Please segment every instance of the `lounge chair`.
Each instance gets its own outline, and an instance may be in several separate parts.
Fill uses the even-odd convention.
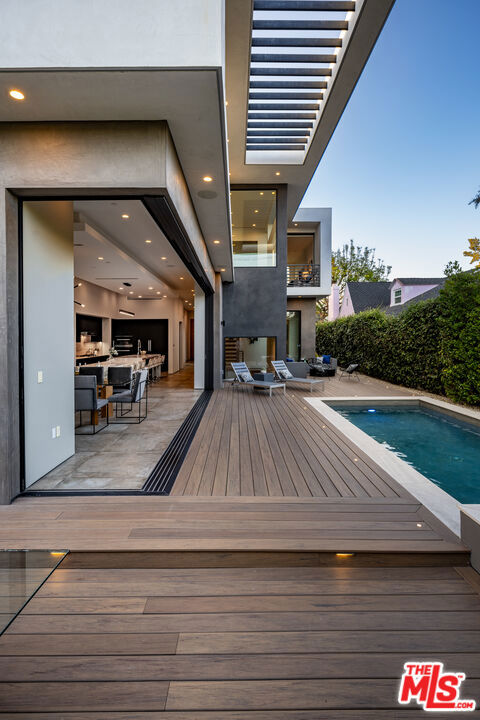
[[[359,382],[360,380],[357,370],[360,364],[356,363],[350,363],[347,368],[340,368],[341,372],[339,379],[341,379],[345,374],[348,378],[355,377]]]
[[[284,361],[281,360],[277,361],[271,361],[277,376],[280,380],[285,382],[288,384],[301,384],[309,387],[311,393],[315,386],[319,386],[323,385],[325,381],[323,379],[302,377],[297,377],[292,375]]]
[[[269,389],[269,395],[271,398],[272,390],[283,388],[284,395],[286,391],[286,387],[285,383],[271,382],[266,381],[254,380],[245,362],[230,363],[237,380],[240,385],[247,385],[255,388],[265,389]]]

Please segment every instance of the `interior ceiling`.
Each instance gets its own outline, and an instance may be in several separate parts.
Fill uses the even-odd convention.
[[[303,150],[291,152],[299,157],[293,162],[279,159],[279,155],[288,156],[288,151],[266,152],[261,164],[247,163],[246,139],[249,114],[249,85],[251,81],[274,80],[276,76],[250,75],[250,54],[258,52],[255,46],[251,49],[254,0],[226,0],[226,85],[230,178],[231,184],[269,184],[288,183],[288,220],[291,224],[303,196],[318,165],[392,7],[396,0],[355,0],[355,23],[337,71],[332,70],[330,86],[322,91],[321,113],[314,111],[319,118],[314,135],[308,142],[306,156]],[[296,0],[292,3],[288,0],[256,0],[257,8],[268,5],[273,11],[277,12],[289,6],[295,11],[289,15],[310,25],[322,7],[336,3],[327,3],[320,0]],[[273,32],[262,32],[261,35],[274,35],[286,39],[315,34],[304,29],[301,33],[291,29],[278,29]],[[294,63],[308,70],[313,65],[324,67],[322,63]],[[252,64],[254,68],[267,67],[270,63],[258,60]],[[268,13],[259,11],[258,17],[269,17]],[[251,88],[256,94],[259,87]],[[249,135],[254,128],[250,124]],[[332,36],[339,33],[326,33]]]
[[[158,226],[139,200],[83,200],[74,202],[75,221],[74,240],[74,271],[76,277],[98,285],[133,300],[151,298],[156,300],[175,297],[192,302],[194,287],[194,280]],[[124,286],[123,282],[129,282],[131,286]],[[128,219],[121,216],[128,215]]]
[[[232,280],[232,256],[229,214],[228,176],[223,85],[217,68],[195,70],[98,70],[94,72],[25,70],[0,72],[0,95],[7,98],[10,87],[20,87],[26,96],[23,102],[9,101],[0,103],[0,122],[167,120],[213,265],[217,271],[225,267],[224,280]],[[202,178],[208,175],[214,180],[206,185]]]

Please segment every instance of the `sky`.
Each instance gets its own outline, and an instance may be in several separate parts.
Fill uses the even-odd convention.
[[[464,268],[469,267],[469,259],[461,255],[468,247],[468,238],[480,236],[480,209],[468,204],[480,186],[480,0],[397,0],[302,202],[302,207],[333,207],[333,249],[353,239],[355,244],[376,248],[376,256],[392,267],[390,277],[441,277],[448,260],[458,260]]]

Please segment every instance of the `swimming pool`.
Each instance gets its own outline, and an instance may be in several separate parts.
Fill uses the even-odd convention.
[[[329,406],[410,465],[461,503],[480,503],[480,426],[445,413],[436,411],[419,406],[408,406],[373,404],[366,406],[338,404],[328,402]]]

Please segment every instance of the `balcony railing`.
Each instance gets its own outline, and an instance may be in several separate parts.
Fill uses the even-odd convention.
[[[287,265],[287,287],[320,287],[320,265],[310,264],[295,264],[293,265]]]

